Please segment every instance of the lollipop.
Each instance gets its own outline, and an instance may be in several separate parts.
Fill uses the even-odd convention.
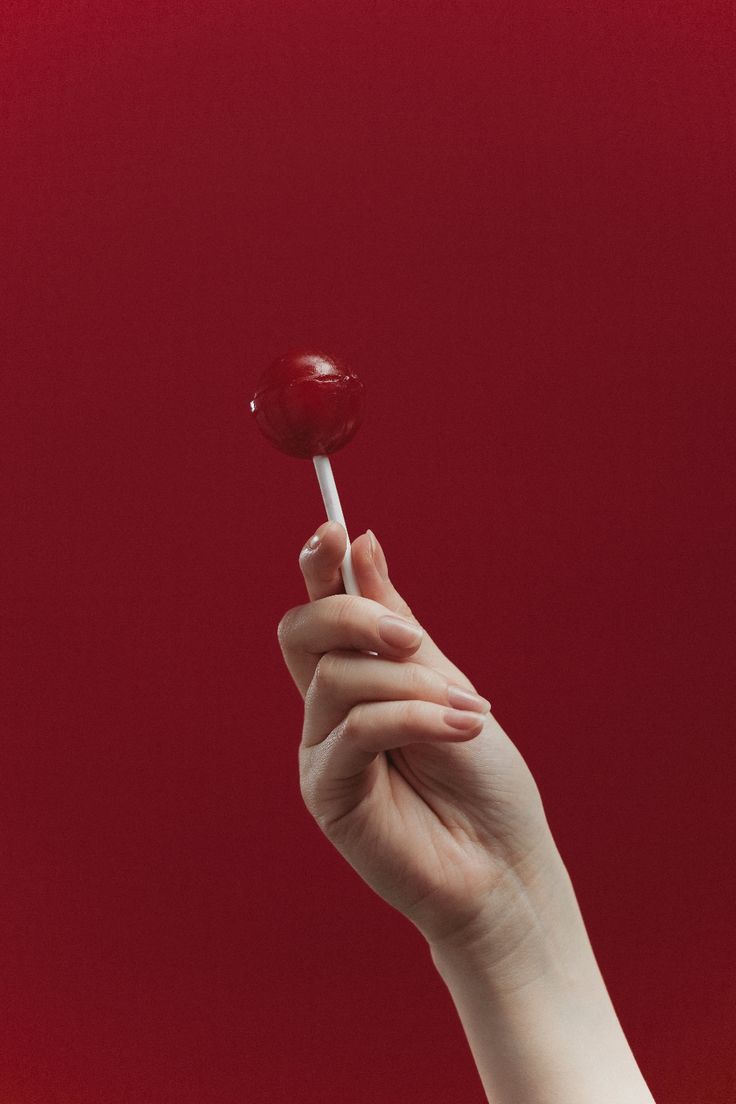
[[[261,431],[274,446],[288,455],[313,460],[328,518],[346,527],[328,454],[341,448],[352,439],[361,423],[364,410],[364,388],[356,374],[334,358],[322,353],[295,349],[273,362],[260,377],[250,408]],[[348,537],[345,556],[341,568],[346,594],[360,594],[353,572]]]

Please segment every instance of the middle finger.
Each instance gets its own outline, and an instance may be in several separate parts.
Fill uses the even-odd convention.
[[[407,659],[420,648],[425,633],[419,626],[396,615],[378,602],[358,596],[332,595],[287,611],[279,624],[278,638],[286,664],[302,695],[305,695],[320,657],[327,652],[337,649],[350,649],[377,653],[398,659]]]

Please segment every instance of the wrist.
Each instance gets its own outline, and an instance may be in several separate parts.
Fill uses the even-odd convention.
[[[486,904],[471,921],[439,939],[428,940],[432,960],[442,977],[469,972],[476,976],[482,973],[486,984],[500,993],[543,980],[563,985],[579,985],[583,966],[589,966],[592,953],[569,875],[551,834],[541,847],[521,865],[507,867]]]
[[[534,874],[510,872],[493,913],[446,938],[429,943],[433,962],[449,991],[458,1012],[489,1100],[522,1101],[526,1104],[622,1104],[653,1104],[653,1099],[639,1069],[612,1004],[588,938],[569,875],[553,844]]]

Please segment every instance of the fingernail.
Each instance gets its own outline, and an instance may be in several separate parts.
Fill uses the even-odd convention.
[[[384,616],[378,619],[378,628],[379,634],[384,641],[392,647],[402,648],[417,647],[423,636],[423,629],[402,618],[394,616]]]
[[[319,545],[321,541],[321,538],[316,532],[307,542],[305,546],[306,549],[312,550],[316,549]]]
[[[446,725],[456,730],[469,731],[483,723],[481,717],[476,713],[470,713],[453,710],[444,711],[443,718]]]
[[[368,528],[367,532],[369,539],[371,554],[374,563],[380,575],[388,582],[388,570],[385,555],[380,544],[372,531]]]
[[[447,696],[449,704],[457,709],[470,710],[480,713],[488,713],[491,709],[491,703],[486,699],[476,694],[454,685],[449,685],[447,692]]]

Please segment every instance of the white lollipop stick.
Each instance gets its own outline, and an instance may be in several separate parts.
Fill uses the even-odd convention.
[[[313,460],[328,519],[338,523],[345,529],[347,542],[345,555],[341,565],[341,571],[346,594],[355,595],[360,595],[360,591],[357,585],[352,566],[350,542],[329,458],[327,455],[315,455]]]

